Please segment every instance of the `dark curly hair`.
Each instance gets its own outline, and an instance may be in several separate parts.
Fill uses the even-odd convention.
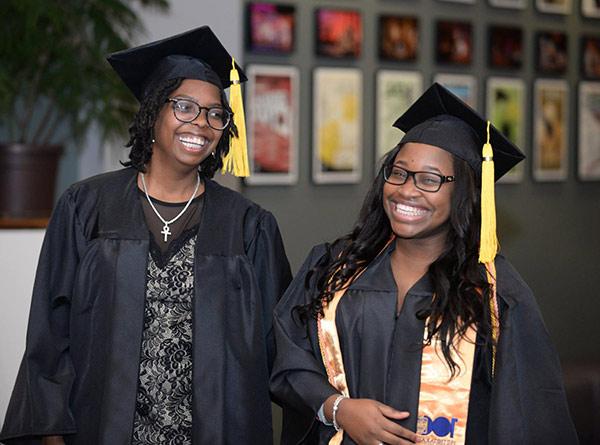
[[[129,129],[130,138],[125,147],[131,147],[129,154],[129,161],[121,163],[125,166],[131,166],[141,172],[146,172],[146,165],[152,157],[152,146],[154,134],[154,127],[159,113],[169,97],[181,84],[185,78],[175,78],[156,82],[147,88],[148,93],[144,97]],[[209,156],[200,163],[199,170],[201,178],[212,178],[215,172],[223,167],[223,157],[229,153],[229,142],[231,137],[237,137],[237,129],[231,119],[229,126],[223,130],[223,134],[217,145],[214,156]],[[224,92],[220,89],[221,100],[223,107],[233,115]]]
[[[420,319],[427,319],[427,338],[424,344],[430,344],[435,336],[441,340],[441,350],[453,376],[459,369],[451,354],[455,340],[464,336],[468,327],[474,324],[478,326],[478,333],[484,343],[491,342],[489,301],[490,288],[478,259],[480,224],[479,190],[474,172],[465,161],[453,156],[453,161],[456,180],[452,197],[451,213],[449,219],[449,230],[443,252],[428,268],[434,284],[435,295],[428,308],[417,315]],[[368,266],[384,248],[393,236],[391,225],[383,207],[384,167],[393,163],[402,146],[399,145],[387,154],[380,169],[364,201],[357,221],[352,231],[326,246],[326,251],[305,278],[305,287],[315,295],[309,303],[294,308],[305,323],[310,318],[317,318],[322,315],[324,306],[330,302],[335,292],[348,286],[358,271]]]

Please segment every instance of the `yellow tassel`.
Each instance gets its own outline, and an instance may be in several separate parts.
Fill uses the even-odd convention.
[[[227,156],[223,158],[223,166],[222,171],[223,175],[227,171],[238,177],[245,177],[249,176],[249,167],[247,149],[245,119],[240,79],[239,74],[235,66],[235,59],[232,57],[232,68],[230,72],[230,79],[231,83],[230,92],[230,104],[233,114],[233,122],[237,128],[238,133],[238,137],[230,137],[230,143],[229,152]]]
[[[482,154],[483,156],[481,182],[482,180],[481,193],[481,227],[480,240],[479,263],[487,263],[493,261],[498,251],[498,242],[496,232],[496,220],[495,197],[494,192],[495,180],[493,156],[493,151],[490,142],[490,123],[488,120],[487,125],[487,142],[484,144]]]

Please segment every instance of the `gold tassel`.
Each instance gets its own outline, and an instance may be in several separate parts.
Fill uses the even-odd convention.
[[[230,72],[230,79],[231,83],[230,92],[230,104],[233,114],[233,122],[237,128],[238,133],[238,137],[230,137],[229,153],[223,159],[222,175],[227,171],[238,177],[249,177],[249,167],[247,149],[245,120],[242,95],[240,77],[235,65],[235,59],[232,57],[232,68]]]
[[[495,178],[493,156],[493,151],[490,142],[490,123],[488,120],[487,125],[487,141],[483,147],[481,198],[481,227],[480,238],[479,263],[488,263],[494,260],[498,250],[498,242],[496,232],[496,215],[494,190]]]

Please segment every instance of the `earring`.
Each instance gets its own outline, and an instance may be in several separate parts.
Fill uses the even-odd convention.
[[[215,152],[213,152],[215,151],[211,152],[212,157],[215,158],[216,158]]]
[[[153,144],[156,142],[154,138],[152,138],[151,141]]]

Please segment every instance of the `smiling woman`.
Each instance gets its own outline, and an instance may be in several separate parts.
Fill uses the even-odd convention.
[[[513,144],[449,91],[435,83],[394,124],[406,133],[398,146],[388,153],[367,196],[352,232],[327,245],[315,247],[274,311],[278,355],[271,379],[271,391],[284,406],[283,444],[407,444],[411,442],[486,445],[578,443],[566,403],[558,361],[530,290],[505,258],[497,254],[492,184],[525,156]]]
[[[274,357],[272,309],[290,281],[290,271],[275,218],[269,212],[211,179],[235,146],[242,147],[243,123],[226,99],[224,89],[247,79],[208,26],[111,55],[108,60],[141,104],[130,128],[130,153],[124,169],[90,178],[71,186],[60,199],[53,214],[42,249],[33,294],[26,349],[0,437],[5,444],[145,444],[269,443],[272,437],[271,410],[268,381]]]

